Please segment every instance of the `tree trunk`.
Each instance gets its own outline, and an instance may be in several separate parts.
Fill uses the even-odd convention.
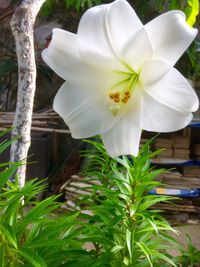
[[[24,160],[26,161],[27,155],[31,140],[30,133],[31,135],[31,126],[33,106],[36,84],[36,69],[34,47],[34,42],[33,33],[35,20],[38,13],[41,7],[45,0],[23,0],[20,6],[16,8],[16,9],[10,23],[12,32],[14,36],[16,45],[16,50],[18,61],[18,88],[17,103],[14,121],[13,126],[12,137],[20,137],[17,141],[13,143],[11,147],[10,158],[10,162],[14,162]],[[26,165],[19,168],[17,173],[20,187],[24,186],[26,174]]]

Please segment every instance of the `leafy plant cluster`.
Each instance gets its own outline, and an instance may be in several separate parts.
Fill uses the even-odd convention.
[[[61,205],[56,200],[58,196],[53,196],[41,201],[37,201],[37,195],[43,191],[46,186],[40,181],[32,180],[26,183],[24,187],[20,189],[17,183],[9,182],[9,178],[13,176],[18,168],[23,162],[10,164],[8,163],[1,163],[0,168],[3,169],[0,173],[0,266],[5,267],[36,266],[34,267],[61,266],[66,262],[65,258],[70,258],[69,254],[72,249],[74,254],[77,252],[73,240],[80,235],[80,227],[74,223],[77,213],[72,214],[67,216],[63,215],[58,216],[51,214]],[[10,145],[12,141],[4,141],[0,146],[0,152],[2,152]]]
[[[200,250],[197,249],[193,244],[191,239],[189,235],[187,233],[186,238],[187,247],[186,249],[180,248],[181,255],[176,259],[177,263],[181,264],[182,267],[199,267],[200,259]]]
[[[66,9],[70,9],[69,8],[76,10],[78,13],[87,9],[93,6],[101,4],[103,2],[100,0],[65,0],[63,1]],[[46,16],[50,14],[53,10],[55,6],[56,5],[58,4],[58,0],[46,0],[46,1],[42,8],[41,13],[42,15]]]
[[[57,196],[52,196],[40,201],[38,200],[37,195],[46,188],[42,181],[33,180],[26,182],[23,188],[19,188],[17,184],[9,181],[17,169],[24,162],[14,163],[1,163],[0,182],[0,267],[16,267],[25,266],[46,267],[50,266],[59,267],[65,266],[70,267],[103,267],[117,267],[132,266],[136,267],[163,266],[191,266],[195,267],[200,258],[199,252],[192,244],[188,236],[188,251],[184,250],[168,233],[175,231],[157,209],[152,209],[153,205],[162,201],[170,201],[172,197],[164,196],[156,196],[148,195],[148,191],[160,183],[154,181],[154,177],[165,170],[154,170],[150,164],[150,158],[155,156],[159,152],[150,153],[149,148],[149,142],[143,146],[137,158],[129,158],[125,157],[115,160],[110,158],[100,142],[89,141],[93,148],[83,152],[87,160],[83,172],[85,177],[83,181],[88,185],[89,194],[81,197],[76,203],[76,209],[73,213],[62,209],[62,213],[57,213],[61,205],[57,200]],[[172,246],[180,248],[182,255],[174,260],[168,251]],[[7,140],[0,144],[0,154],[10,145],[12,141]]]
[[[198,39],[196,39],[191,46],[187,51],[187,55],[189,59],[190,63],[190,65],[188,69],[188,74],[187,72],[188,77],[193,77],[194,81],[199,79],[200,75],[200,63],[199,65],[200,59],[200,40]]]
[[[157,12],[161,13],[165,12],[169,10],[180,10],[184,12],[186,16],[187,23],[191,26],[195,24],[196,20],[196,16],[198,15],[199,11],[199,1],[197,0],[155,0],[151,0],[150,3],[150,4]]]
[[[89,181],[94,184],[92,196],[86,197],[80,200],[80,204],[86,203],[87,210],[92,211],[86,217],[88,221],[88,226],[90,233],[88,241],[92,242],[94,251],[97,256],[96,260],[97,266],[139,266],[143,267],[148,266],[158,266],[161,264],[164,266],[175,266],[170,255],[167,251],[171,245],[176,243],[166,231],[174,231],[166,220],[161,216],[159,211],[154,209],[149,209],[155,204],[161,202],[168,202],[172,198],[168,196],[158,196],[148,195],[148,191],[160,184],[153,179],[165,170],[157,170],[151,168],[150,159],[160,152],[149,153],[149,142],[144,145],[137,158],[131,158],[123,157],[116,160],[110,159],[103,147],[99,142],[91,142],[96,149],[92,154],[91,150],[84,152],[85,156],[89,159],[89,164],[84,170],[84,176],[87,176]]]

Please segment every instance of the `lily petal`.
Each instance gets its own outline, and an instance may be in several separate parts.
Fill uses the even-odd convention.
[[[119,156],[122,155],[132,155],[137,156],[139,150],[139,146],[141,135],[142,111],[141,104],[142,104],[139,92],[135,92],[134,95],[134,99],[132,103],[132,110],[125,114],[125,116],[122,116],[121,120],[110,130],[102,134],[102,139],[105,147],[109,155],[114,158]]]
[[[84,138],[91,137],[109,130],[120,120],[120,116],[113,116],[109,110],[105,100],[106,98],[103,91],[97,91],[92,87],[88,81],[83,83],[79,80],[73,81],[69,81],[64,83],[58,92],[54,100],[53,107],[56,112],[62,117],[65,122],[69,127],[74,138]]]
[[[152,84],[144,86],[144,90],[156,100],[172,109],[177,110],[184,113],[188,113],[193,112],[197,110],[199,105],[199,101],[197,96],[194,90],[190,84],[175,68],[171,68],[163,77],[163,78]]]
[[[179,130],[187,126],[191,121],[193,117],[191,113],[189,112],[182,112],[179,110],[172,109],[172,108],[159,101],[153,97],[144,90],[143,93],[143,129],[147,131],[158,132],[170,132]]]
[[[138,72],[141,68],[141,67],[144,62],[152,57],[153,51],[148,35],[144,29],[143,27],[142,29],[137,32],[129,41],[124,48],[122,52],[122,58],[123,56],[125,62],[129,62],[128,63],[132,68],[134,71]]]
[[[145,25],[145,29],[148,34],[154,51],[153,58],[158,59],[165,61],[169,65],[173,66],[185,51],[194,39],[197,34],[197,29],[192,28],[186,23],[185,19],[185,15],[180,11],[171,11],[163,14],[157,17]]]
[[[54,29],[53,32],[52,39],[47,49],[42,50],[42,57],[46,64],[56,73],[65,80],[68,79],[69,75],[75,71],[76,71],[80,64],[80,58],[78,50],[77,39],[77,35],[74,34],[63,30],[61,29]]]
[[[156,82],[163,78],[171,68],[172,67],[162,61],[158,60],[147,60],[143,65],[141,69],[140,76],[140,81],[144,87],[151,84]]]
[[[86,60],[95,60],[95,54],[98,60],[102,57],[103,59],[108,58],[120,58],[120,52],[129,39],[143,26],[136,14],[127,1],[123,0],[117,0],[112,3],[96,6],[92,8],[85,12],[81,19],[78,30],[78,36],[80,43],[80,52],[82,57]]]

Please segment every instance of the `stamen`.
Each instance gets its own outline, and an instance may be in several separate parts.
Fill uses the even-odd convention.
[[[109,96],[112,100],[114,98],[114,94],[113,93],[109,93]]]
[[[119,98],[120,97],[120,93],[119,92],[115,92],[114,94],[114,98]]]
[[[117,103],[121,102],[120,101],[120,98],[114,98],[114,102]]]
[[[127,103],[129,98],[125,97],[121,100],[121,102],[126,103]]]
[[[108,95],[112,102],[113,103],[109,104],[109,108],[113,115],[115,116],[119,113],[120,109],[125,105],[123,104],[127,104],[133,93],[135,89],[135,86],[139,78],[139,74],[131,70],[132,74],[131,72],[130,76],[120,82],[117,83],[110,88]],[[121,88],[123,89],[114,90],[122,86],[122,84],[125,85]],[[125,66],[129,69],[130,72],[130,69],[128,65]]]
[[[126,96],[129,98],[130,98],[130,91],[125,91],[124,94]]]

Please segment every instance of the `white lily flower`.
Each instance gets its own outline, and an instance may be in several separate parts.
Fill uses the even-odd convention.
[[[179,11],[171,11],[161,15],[144,25],[140,21],[136,14],[126,0],[117,0],[112,3],[97,6],[89,9],[81,18],[77,35],[60,29],[54,29],[52,40],[48,48],[43,51],[42,56],[45,62],[60,76],[66,81],[59,90],[54,101],[54,109],[64,120],[69,127],[74,138],[85,138],[101,134],[106,149],[111,157],[131,154],[136,156],[138,154],[139,144],[142,129],[149,131],[162,132],[176,131],[188,125],[192,119],[192,113],[198,109],[199,101],[192,87],[188,82],[173,66],[195,38],[197,30],[190,27],[185,21],[185,14]]]

